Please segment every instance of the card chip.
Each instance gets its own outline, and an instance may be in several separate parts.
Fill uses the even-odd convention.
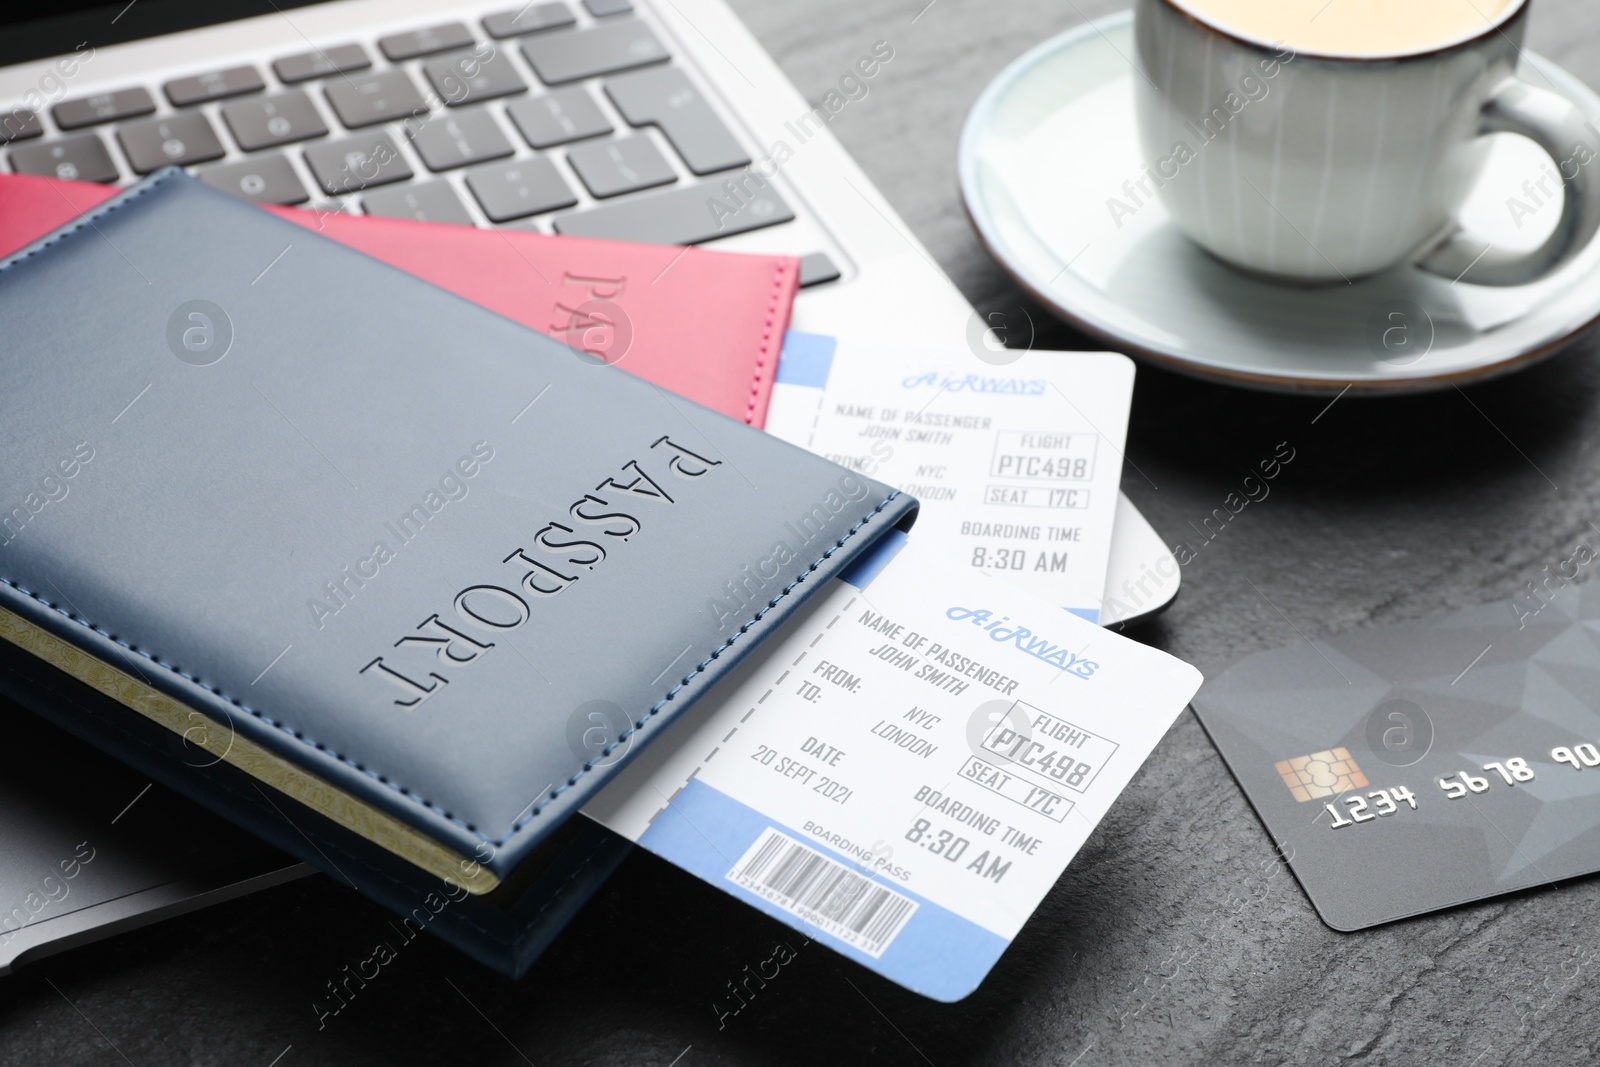
[[[1346,748],[1338,748],[1277,762],[1275,768],[1296,799],[1302,802],[1317,798],[1332,796],[1354,789],[1364,788],[1370,783]]]

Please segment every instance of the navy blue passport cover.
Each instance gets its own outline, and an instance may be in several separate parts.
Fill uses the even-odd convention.
[[[0,264],[0,319],[7,327],[0,423],[0,635],[7,638],[4,685],[27,704],[336,875],[343,855],[380,874],[359,887],[398,908],[446,884],[517,918],[455,939],[488,963],[517,972],[531,959],[529,923],[562,911],[551,899],[621,854],[582,822],[557,830],[627,761],[844,565],[915,513],[914,499],[767,436],[172,171],[148,180]]]

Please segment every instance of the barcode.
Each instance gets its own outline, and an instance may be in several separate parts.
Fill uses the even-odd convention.
[[[880,957],[919,905],[915,902],[774,829],[769,827],[727,874],[727,878],[773,902],[798,917],[875,957]]]

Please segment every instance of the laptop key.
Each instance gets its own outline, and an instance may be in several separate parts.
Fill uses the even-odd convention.
[[[253,157],[246,161],[199,168],[196,176],[211,186],[251,202],[286,205],[304,203],[309,195],[286,157],[273,153]]]
[[[244,65],[168,81],[163,87],[165,94],[174,106],[183,107],[230,97],[264,89],[265,84],[255,66]]]
[[[583,0],[584,5],[592,16],[600,18],[629,13],[634,10],[630,0]]]
[[[750,164],[750,160],[730,131],[681,69],[668,66],[626,74],[605,80],[605,91],[628,122],[633,126],[657,125],[695,175],[703,175]]]
[[[586,90],[581,87],[571,87],[516,102],[508,107],[507,113],[530,145],[535,148],[545,148],[612,132],[614,128]]]
[[[0,113],[0,144],[30,139],[39,136],[43,133],[42,125],[36,113],[30,109],[18,107],[7,113]]]
[[[509,58],[489,47],[427,61],[423,66],[427,78],[447,104],[453,107],[524,92],[527,86],[512,66]]]
[[[430,170],[437,172],[509,156],[513,151],[512,145],[485,109],[468,110],[437,115],[414,129],[412,138],[413,144]]]
[[[633,135],[578,147],[568,151],[568,159],[591,194],[598,198],[605,198],[673,182],[677,177],[670,165],[647,136]]]
[[[635,18],[603,24],[592,28],[548,34],[528,39],[521,46],[525,57],[544,83],[554,85],[599,75],[609,74],[667,60],[671,55],[646,24]]]
[[[371,215],[467,225],[474,225],[474,220],[448,181],[434,180],[375,191],[364,195],[361,202],[366,214]]]
[[[406,73],[401,70],[386,70],[368,75],[331,80],[325,85],[325,95],[341,123],[353,129],[427,113],[429,107]]]
[[[271,96],[228,104],[221,107],[221,114],[242,149],[252,151],[326,135],[328,130],[307,94],[300,90],[292,90]]]
[[[54,106],[52,113],[57,125],[66,130],[149,114],[155,110],[155,102],[144,88],[134,88],[62,101]]]
[[[484,29],[495,38],[502,38],[574,25],[576,19],[566,4],[558,2],[530,3],[520,8],[487,16],[483,20]]]
[[[826,253],[818,251],[801,256],[799,268],[799,287],[804,288],[836,280],[841,277],[841,272]]]
[[[490,219],[498,223],[571,206],[578,201],[551,161],[541,156],[528,159],[488,165],[467,172],[466,180],[469,188]]]
[[[12,168],[19,173],[93,182],[116,182],[119,174],[104,145],[96,134],[89,133],[53,141],[14,148],[8,154]]]
[[[762,182],[752,190],[747,187],[760,179],[752,175],[743,188],[731,191],[726,187],[695,185],[653,193],[553,218],[553,228],[560,234],[662,244],[695,244],[793,220],[795,215],[770,184]]]
[[[391,139],[381,132],[335,142],[316,145],[305,150],[304,156],[316,179],[324,191],[331,195],[351,192],[412,178],[412,172]]]
[[[470,30],[461,22],[453,22],[418,30],[389,35],[379,39],[378,44],[380,49],[389,60],[396,62],[457,48],[470,46],[474,39]]]
[[[358,44],[348,44],[289,56],[273,61],[272,66],[279,79],[286,83],[296,83],[320,77],[363,70],[371,66],[371,61],[364,49]]]
[[[207,118],[199,112],[188,112],[127,124],[117,129],[117,137],[130,164],[137,174],[143,175],[167,165],[185,166],[222,158],[225,150]]]

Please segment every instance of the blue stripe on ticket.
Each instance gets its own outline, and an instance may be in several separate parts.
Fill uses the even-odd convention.
[[[775,377],[776,382],[820,389],[825,387],[837,342],[835,337],[787,330],[780,352],[780,360]]]
[[[962,999],[978,985],[1010,943],[1006,939],[908,890],[904,885],[869,869],[894,870],[893,850],[881,842],[854,842],[809,823],[805,832],[770,818],[697,779],[692,779],[653,821],[638,844],[810,937],[916,992],[946,1002]],[[909,850],[915,847],[901,840],[893,848]]]

